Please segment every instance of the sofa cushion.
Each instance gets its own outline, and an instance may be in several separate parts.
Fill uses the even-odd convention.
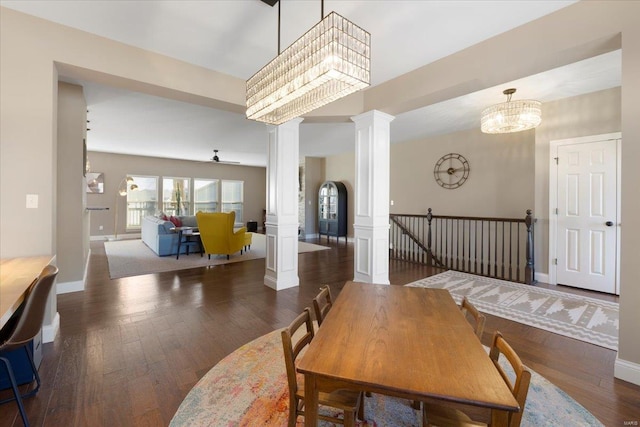
[[[182,226],[182,222],[179,217],[172,216],[168,219],[176,226],[174,227],[180,227]]]
[[[182,226],[187,227],[194,227],[194,228],[198,226],[197,221],[195,216],[191,215],[186,215],[188,216],[178,216],[182,223]]]

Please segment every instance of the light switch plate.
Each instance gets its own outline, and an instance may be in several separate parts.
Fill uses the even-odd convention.
[[[38,207],[38,195],[36,194],[27,194],[26,197],[26,208],[31,209],[37,209]]]

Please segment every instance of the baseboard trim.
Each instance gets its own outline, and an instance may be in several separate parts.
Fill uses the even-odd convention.
[[[640,386],[640,364],[635,363],[621,359],[617,356],[614,366],[614,377]]]
[[[274,290],[278,291],[295,287],[299,287],[299,278],[297,282],[284,283],[284,280],[279,280],[273,277],[265,275],[264,278],[264,285]]]
[[[45,343],[53,342],[58,332],[60,325],[60,317],[58,312],[56,312],[51,324],[47,325],[43,325],[42,332],[42,342]]]
[[[69,293],[73,292],[84,291],[84,286],[85,280],[80,280],[78,281],[67,282],[61,283],[57,283],[57,289],[56,293],[57,295]]]
[[[543,283],[550,284],[549,279],[549,275],[546,273],[535,273],[535,280],[536,280]]]
[[[137,239],[141,239],[141,233],[125,233],[127,234],[123,234],[119,235],[117,239],[115,239],[114,235],[98,235],[90,236],[90,241],[109,241],[120,240]]]

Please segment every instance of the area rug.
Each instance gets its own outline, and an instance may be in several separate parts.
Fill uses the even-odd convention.
[[[458,304],[465,295],[480,311],[607,348],[617,351],[618,343],[619,317],[619,304],[528,285],[452,271],[448,271],[405,285],[415,287],[440,288],[448,289]]]
[[[154,273],[218,265],[262,258],[266,258],[266,239],[264,234],[253,233],[251,250],[231,255],[228,261],[226,255],[212,255],[210,260],[206,255],[201,257],[198,253],[189,255],[181,254],[178,260],[175,255],[159,257],[139,239],[105,242],[104,245],[109,267],[109,274],[111,279]],[[330,249],[329,247],[298,241],[298,253],[310,252]]]
[[[218,363],[196,384],[183,401],[170,423],[170,427],[215,426],[286,426],[288,418],[288,387],[280,333],[278,329],[241,347]],[[565,393],[535,372],[533,372],[521,426],[603,426],[600,422],[588,411]],[[358,421],[357,425],[361,427],[400,427],[421,425],[421,412],[412,409],[408,400],[375,394],[365,398],[365,421]],[[298,426],[304,426],[304,417],[298,417]],[[323,426],[333,426],[332,422],[319,422]],[[320,412],[325,414],[331,409],[321,407]]]

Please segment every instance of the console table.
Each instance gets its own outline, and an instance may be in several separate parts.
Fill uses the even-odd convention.
[[[0,260],[0,329],[4,326],[23,301],[26,291],[37,278],[45,266],[49,264],[52,260],[52,256],[39,256],[35,257],[6,258]]]

